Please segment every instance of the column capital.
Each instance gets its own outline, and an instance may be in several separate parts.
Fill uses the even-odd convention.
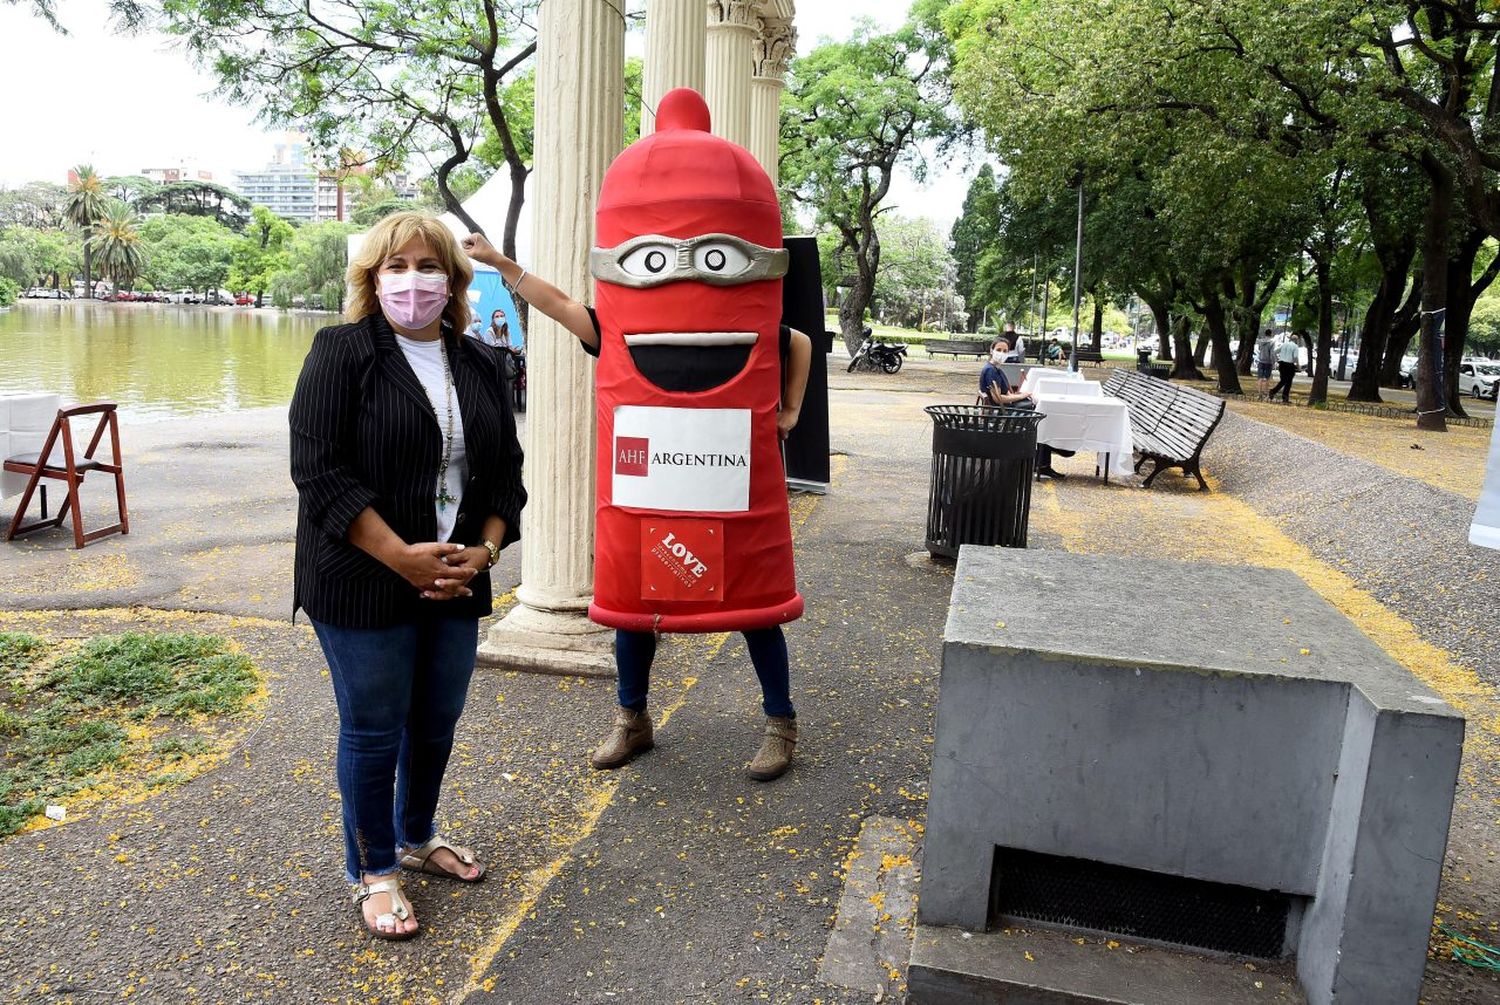
[[[758,27],[752,75],[759,78],[783,79],[795,52],[797,33],[791,19],[773,16],[757,18]]]
[[[732,27],[755,31],[758,27],[757,3],[753,0],[707,0],[708,27]]]

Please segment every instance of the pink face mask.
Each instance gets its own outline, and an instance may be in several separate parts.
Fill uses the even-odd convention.
[[[448,278],[447,274],[408,271],[399,273],[379,273],[379,299],[389,321],[402,328],[413,330],[424,328],[441,316],[448,303]]]

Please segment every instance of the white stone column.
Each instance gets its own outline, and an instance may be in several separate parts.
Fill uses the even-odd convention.
[[[478,659],[486,665],[551,672],[613,675],[612,634],[587,621],[586,612],[592,593],[595,492],[595,441],[593,363],[566,330],[533,310],[528,341],[528,404],[524,478],[530,497],[522,518],[522,579],[515,608],[491,630]],[[583,302],[593,299],[588,254],[593,242],[595,207],[604,171],[620,149],[623,136],[624,0],[547,0],[540,5],[535,96],[535,259],[528,266]]]
[[[766,171],[774,184],[779,183],[779,109],[785,74],[795,49],[796,33],[789,19],[768,16],[760,19],[760,29],[755,41],[751,86],[749,136],[747,147]]]
[[[758,18],[752,0],[708,0],[705,78],[704,95],[710,111],[713,134],[747,147],[750,140],[750,81],[755,52],[755,41],[758,30]]]
[[[706,20],[703,11],[703,0],[648,0],[646,12],[646,52],[643,70],[641,136],[654,132],[655,112],[663,95],[674,88],[689,87],[703,93],[705,81]]]

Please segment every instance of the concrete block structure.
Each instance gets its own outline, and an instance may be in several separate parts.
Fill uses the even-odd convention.
[[[1010,922],[1090,930],[1205,953],[1280,959],[1292,965],[1309,1003],[1415,1003],[1423,973],[1463,741],[1463,718],[1288,571],[965,546],[959,562],[946,631],[919,912],[918,944],[949,925],[979,933]],[[942,974],[913,957],[912,1001],[941,1001]]]

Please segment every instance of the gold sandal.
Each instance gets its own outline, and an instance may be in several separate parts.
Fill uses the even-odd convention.
[[[399,878],[393,876],[370,884],[354,884],[353,899],[368,932],[376,938],[393,941],[404,941],[417,935],[421,928],[405,931],[394,928],[397,923],[408,919],[412,915],[411,904],[404,896]],[[374,926],[364,919],[362,904],[372,896],[383,893],[389,895],[392,905],[392,911],[376,915]],[[383,923],[392,927],[388,929],[382,928]]]
[[[477,861],[472,851],[452,844],[440,836],[435,836],[421,846],[412,849],[402,856],[401,864],[403,868],[466,883],[480,883],[485,877],[485,870]],[[471,879],[446,870],[431,861],[431,857],[437,850],[447,849],[466,867],[478,866],[480,873]]]

